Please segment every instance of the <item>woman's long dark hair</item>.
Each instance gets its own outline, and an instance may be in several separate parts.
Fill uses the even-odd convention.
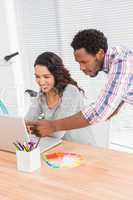
[[[46,66],[51,73],[54,77],[55,81],[55,87],[57,90],[59,95],[62,95],[65,88],[68,84],[71,84],[75,86],[80,90],[78,91],[83,91],[78,85],[76,81],[73,79],[72,78],[69,72],[64,66],[62,59],[59,56],[52,52],[45,52],[43,53],[37,57],[36,61],[35,59],[34,68],[37,64],[38,65]]]

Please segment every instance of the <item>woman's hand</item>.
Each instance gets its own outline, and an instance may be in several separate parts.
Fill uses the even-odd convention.
[[[30,135],[32,133],[31,126],[27,125],[26,124],[27,131]]]

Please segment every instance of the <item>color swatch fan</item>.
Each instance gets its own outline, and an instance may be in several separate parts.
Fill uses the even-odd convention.
[[[75,153],[71,153],[59,152],[53,152],[55,153],[50,153],[42,156],[43,160],[47,163],[49,167],[54,168],[71,168],[79,166],[84,162],[84,158],[80,155]]]

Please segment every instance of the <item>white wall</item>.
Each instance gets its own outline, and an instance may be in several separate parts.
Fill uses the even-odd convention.
[[[12,115],[24,115],[27,109],[27,104],[25,107],[24,102],[25,99],[24,94],[24,90],[28,88],[37,89],[34,79],[34,69],[33,64],[37,56],[41,53],[45,51],[53,51],[58,53],[60,51],[60,47],[58,30],[56,22],[57,15],[56,6],[56,2],[53,0],[40,0],[36,1],[30,0],[25,1],[19,0],[0,0],[0,7],[1,11],[0,13],[1,35],[0,39],[1,43],[1,49],[0,54],[2,59],[6,55],[19,51],[19,56],[15,57],[13,64],[9,66],[1,68],[0,79],[1,77],[0,84],[2,89],[0,98],[1,97],[9,109]]]
[[[60,47],[59,36],[58,30],[59,30],[57,22],[57,18],[56,1],[54,0],[36,0],[38,1],[30,0],[23,1],[21,0],[14,0],[16,18],[17,22],[17,27],[20,49],[21,56],[22,58],[23,72],[25,79],[25,89],[29,88],[36,89],[36,85],[34,79],[34,67],[33,65],[35,60],[38,55],[45,51],[53,51],[57,53],[61,52],[60,51]]]
[[[23,81],[21,69],[20,65],[20,61],[19,57],[12,59],[12,61],[8,63],[5,62],[3,58],[7,55],[11,54],[17,51],[19,51],[19,48],[17,44],[17,34],[15,25],[17,24],[15,22],[13,2],[14,1],[0,0],[0,24],[1,28],[0,35],[0,99],[2,99],[7,107],[11,115],[18,115],[22,113],[23,111],[23,89],[22,91],[23,85]]]

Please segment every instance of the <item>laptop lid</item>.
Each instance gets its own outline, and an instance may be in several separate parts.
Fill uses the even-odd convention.
[[[16,152],[16,150],[13,144],[13,142],[14,142],[18,141],[22,143],[24,142],[24,138],[27,139],[28,139],[27,135],[28,135],[24,120],[22,117],[18,117],[4,116],[0,116],[0,150],[8,151],[12,152]],[[49,137],[43,137],[45,138],[41,138],[39,145],[41,153],[61,143],[63,141],[59,138]]]
[[[0,150],[11,151],[9,152],[14,152],[16,151],[14,146],[13,143],[14,142],[18,140],[19,141],[23,143],[24,133],[25,135],[27,131],[26,128],[24,121],[24,119],[19,117],[2,116],[0,116]]]

